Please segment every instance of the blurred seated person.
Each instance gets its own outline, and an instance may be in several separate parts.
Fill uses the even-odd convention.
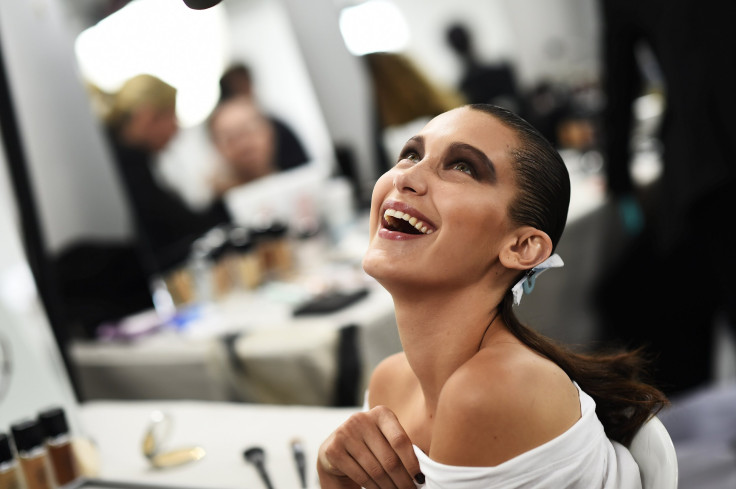
[[[282,170],[297,166],[309,160],[309,156],[300,140],[290,126],[274,115],[266,112],[261,108],[262,114],[273,126],[279,154],[280,168]],[[259,103],[254,91],[254,84],[251,70],[245,63],[234,63],[224,72],[219,81],[220,87],[220,103],[235,97],[242,96],[248,98],[255,103]]]
[[[220,90],[220,102],[236,96],[254,97],[253,80],[250,68],[243,63],[236,63],[229,66],[221,76],[219,80]]]
[[[149,74],[141,74],[126,81],[117,93],[110,95],[104,119],[108,135],[119,173],[132,208],[138,235],[139,247],[146,261],[145,266],[149,273],[161,273],[177,266],[188,257],[191,243],[210,229],[220,224],[231,222],[231,218],[222,201],[216,200],[206,209],[195,211],[176,193],[159,185],[154,170],[157,155],[166,148],[179,130],[176,115],[176,88]]]
[[[284,126],[277,123],[263,112],[252,97],[237,95],[221,101],[212,113],[208,122],[211,139],[224,164],[223,174],[215,176],[212,183],[216,194],[221,195],[228,190],[268,175],[300,166],[308,161],[307,155],[298,139]]]

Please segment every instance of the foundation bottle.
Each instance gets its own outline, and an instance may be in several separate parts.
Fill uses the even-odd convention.
[[[214,294],[216,299],[222,299],[234,288],[232,277],[228,263],[228,259],[231,249],[229,241],[225,241],[212,249],[210,254],[212,265],[211,274],[212,272],[212,282],[214,289]]]
[[[291,245],[289,239],[287,226],[279,222],[273,222],[269,227],[255,230],[254,233],[257,244],[257,251],[264,270],[270,279],[281,279],[285,278],[291,274],[293,270],[293,259]]]
[[[56,484],[60,486],[64,485],[74,480],[79,476],[79,472],[74,455],[71,437],[66,419],[65,412],[60,408],[53,408],[41,412],[38,417],[46,437],[46,447],[51,464],[52,470]]]
[[[219,298],[227,287],[226,280],[219,283],[216,281],[222,278],[222,274],[218,274],[215,260],[219,258],[218,251],[227,241],[227,231],[223,225],[212,229],[192,243],[189,259],[189,268],[192,274],[194,281],[196,301],[201,304],[209,304]]]
[[[195,289],[192,276],[190,271],[187,266],[182,266],[168,272],[164,279],[166,286],[169,291],[176,306],[183,306],[193,302],[195,298]]]
[[[245,291],[252,290],[258,287],[263,282],[263,266],[256,251],[255,242],[249,230],[243,227],[235,227],[230,232],[229,237],[232,253],[228,258],[228,263],[238,288]]]
[[[53,487],[48,468],[47,452],[43,440],[43,432],[40,423],[36,420],[30,419],[16,423],[11,426],[12,435],[14,440],[22,473],[25,483],[27,489],[51,489]]]
[[[17,468],[18,464],[11,449],[9,437],[4,433],[0,433],[0,489],[20,489],[20,483]]]

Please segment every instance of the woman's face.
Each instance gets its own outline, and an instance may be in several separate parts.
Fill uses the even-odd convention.
[[[178,123],[175,106],[168,109],[155,110],[152,116],[150,127],[147,132],[149,140],[150,149],[156,152],[163,151],[178,132]]]
[[[431,121],[404,146],[395,166],[376,181],[372,197],[370,223],[370,243],[363,261],[365,271],[389,288],[393,284],[401,285],[453,287],[476,283],[495,271],[502,242],[515,227],[507,216],[507,209],[516,190],[513,177],[509,152],[517,140],[513,132],[487,113],[467,108],[459,108],[440,115]]]
[[[133,146],[142,148],[153,153],[157,153],[165,149],[178,132],[178,123],[175,106],[164,109],[144,104],[133,111],[123,130],[124,141]]]

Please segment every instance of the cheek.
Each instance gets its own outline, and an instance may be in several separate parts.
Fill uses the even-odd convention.
[[[450,232],[445,234],[446,238],[452,240],[457,252],[468,255],[476,255],[482,257],[491,257],[498,252],[498,246],[504,236],[506,229],[505,213],[497,208],[495,203],[479,199],[467,199],[474,205],[461,205],[453,206],[443,217],[443,224]]]
[[[219,152],[223,155],[225,159],[229,161],[233,159],[236,152],[235,152],[232,144],[228,143],[222,143],[219,147]]]
[[[259,152],[262,157],[265,161],[265,163],[270,163],[273,152],[274,145],[272,140],[268,137],[265,137],[260,140],[259,148]]]

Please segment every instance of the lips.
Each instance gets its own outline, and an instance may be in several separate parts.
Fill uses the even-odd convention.
[[[415,209],[408,205],[399,202],[389,201],[382,208],[382,229],[388,237],[398,238],[402,236],[407,239],[410,235],[418,237],[431,234],[435,231],[436,227],[428,218]]]

